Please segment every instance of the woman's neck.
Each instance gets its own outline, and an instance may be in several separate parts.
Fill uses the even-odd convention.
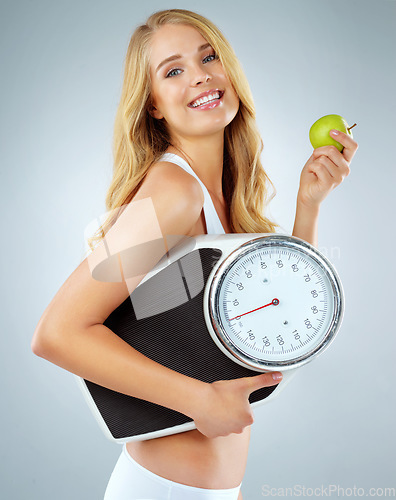
[[[175,145],[168,146],[167,153],[173,153],[180,156],[188,162],[191,167],[198,176],[210,193],[221,200],[223,197],[222,184],[223,162],[224,136],[222,132],[221,136],[212,137],[203,137],[199,139],[195,138],[191,141],[183,138],[183,141],[175,141]]]

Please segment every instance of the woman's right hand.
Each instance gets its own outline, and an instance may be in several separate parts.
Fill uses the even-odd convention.
[[[232,433],[241,434],[245,427],[250,425],[254,422],[253,413],[248,398],[251,393],[261,388],[276,385],[281,381],[283,375],[278,372],[273,372],[250,377],[246,377],[230,380],[222,380],[207,384],[203,393],[203,398],[198,401],[197,409],[192,417],[195,423],[197,430],[207,437],[212,438],[222,436],[226,436]],[[278,380],[273,378],[277,375],[281,376]]]

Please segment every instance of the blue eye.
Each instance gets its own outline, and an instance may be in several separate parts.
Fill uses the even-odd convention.
[[[216,54],[212,54],[207,56],[204,58],[204,62],[207,58],[213,57],[215,60],[217,57],[217,55]]]
[[[210,62],[214,60],[217,60],[218,58],[217,54],[214,53],[207,56],[203,59],[203,63],[206,64],[206,62]],[[180,68],[173,68],[166,74],[165,78],[176,76],[181,73],[174,74],[174,72],[178,71],[182,71],[181,70]],[[213,58],[208,61],[206,60],[209,58]]]
[[[182,71],[178,68],[176,68],[171,70],[166,74],[166,78],[170,76],[176,76],[171,74],[174,72],[177,71]]]

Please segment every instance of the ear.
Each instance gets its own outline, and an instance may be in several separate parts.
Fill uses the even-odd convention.
[[[163,117],[162,113],[151,103],[150,104],[148,108],[148,111],[151,116],[156,119],[161,120]]]

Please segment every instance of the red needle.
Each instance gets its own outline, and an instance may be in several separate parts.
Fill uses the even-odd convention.
[[[271,305],[275,305],[275,306],[279,304],[279,300],[276,298],[274,298],[271,302],[267,304],[253,310],[239,315],[236,317],[229,319],[229,321],[251,313],[260,309],[267,307]]]

